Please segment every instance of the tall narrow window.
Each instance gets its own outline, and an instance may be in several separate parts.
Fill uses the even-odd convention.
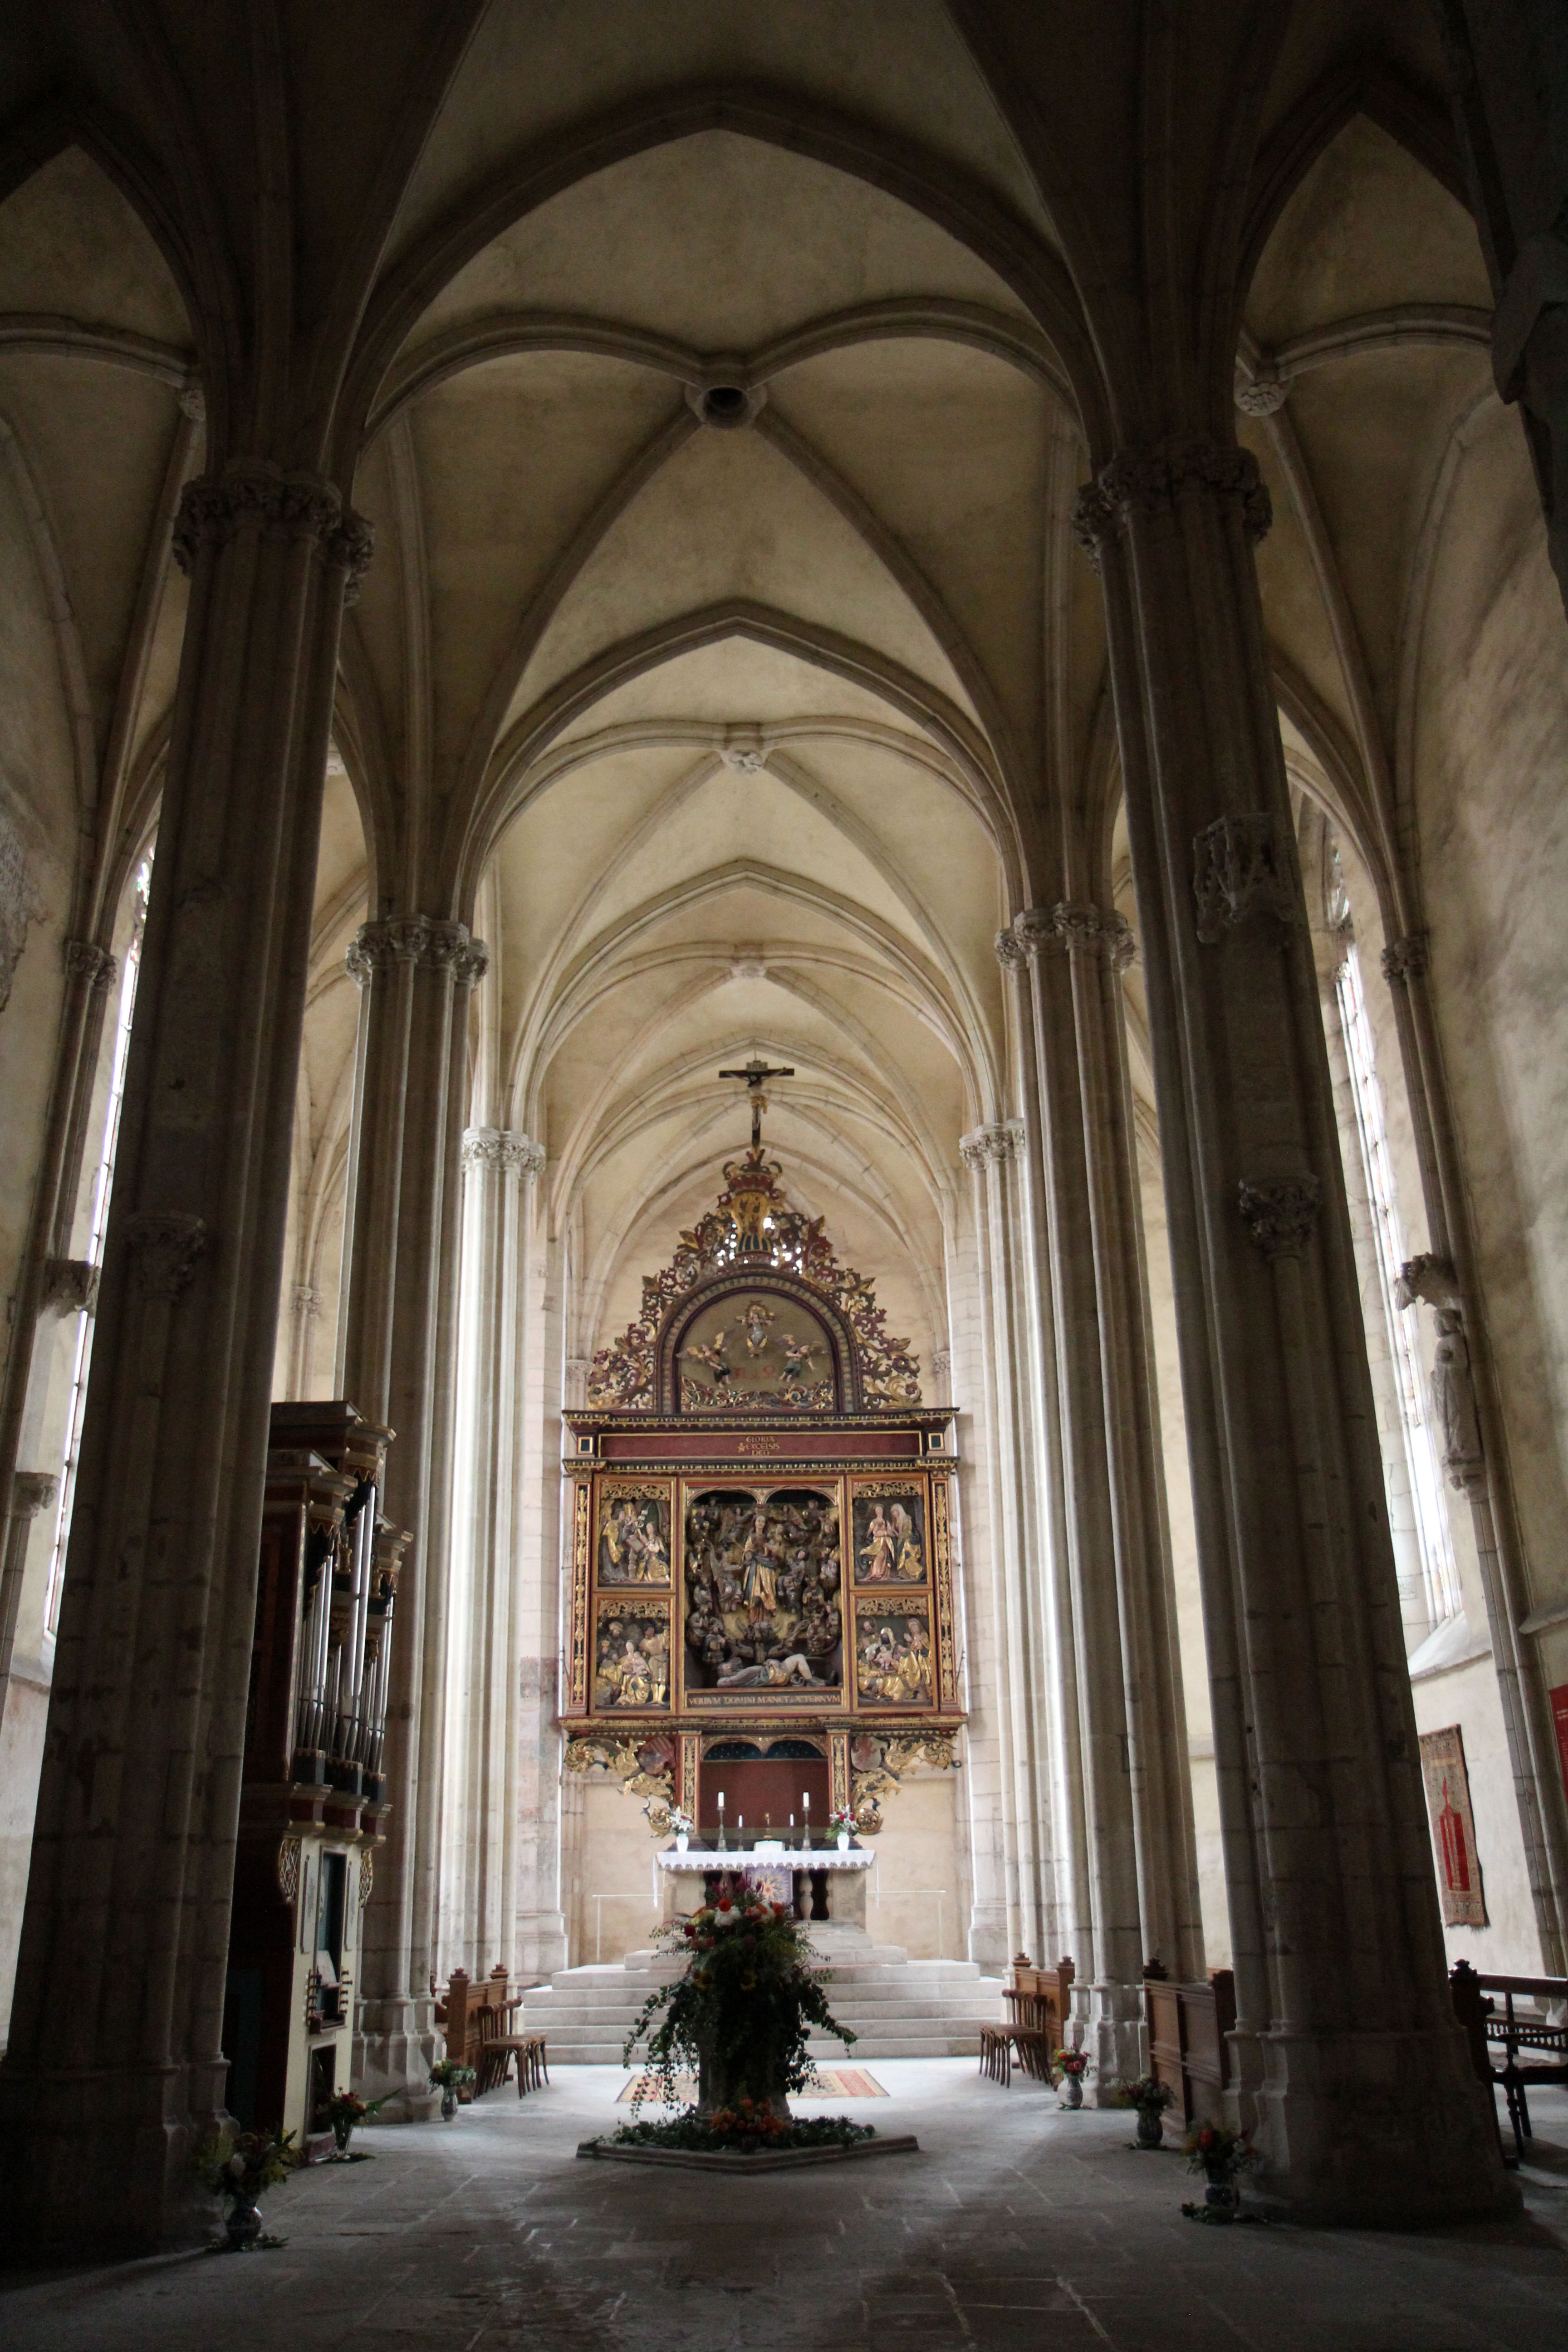
[[[94,1266],[100,1265],[115,1164],[131,1029],[139,971],[152,864],[150,855],[136,871],[132,933],[123,959],[108,1097],[93,1197],[87,1259]],[[64,1562],[73,1504],[92,1343],[93,1317],[85,1312],[78,1314],[56,1526],[48,1569],[45,1627],[50,1640],[56,1635]]]
[[[1416,1309],[1395,1307],[1393,1289],[1406,1254],[1398,1212],[1393,1163],[1357,950],[1352,941],[1339,971],[1336,986],[1372,1218],[1379,1278],[1395,1371],[1429,1615],[1434,1625],[1457,1614],[1461,1604],[1438,1461],[1421,1365]]]

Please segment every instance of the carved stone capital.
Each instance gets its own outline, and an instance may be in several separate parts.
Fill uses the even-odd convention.
[[[68,1314],[84,1312],[90,1315],[96,1312],[100,1274],[100,1266],[86,1260],[50,1257],[46,1260],[44,1283],[40,1304],[43,1310]]]
[[[1290,393],[1290,380],[1271,364],[1261,366],[1251,378],[1237,378],[1234,393],[1235,405],[1245,414],[1257,418],[1276,415],[1285,404]]]
[[[1070,953],[1080,955],[1097,951],[1101,938],[1102,919],[1099,908],[1090,902],[1060,902],[1051,911],[1051,925]]]
[[[210,1247],[212,1236],[204,1220],[194,1214],[176,1213],[148,1213],[132,1218],[127,1231],[140,1286],[148,1297],[160,1296],[173,1301],[187,1287],[198,1262]]]
[[[1315,1231],[1320,1207],[1321,1188],[1316,1175],[1307,1171],[1295,1179],[1254,1184],[1243,1179],[1238,1187],[1238,1206],[1252,1240],[1267,1261],[1302,1257]]]
[[[184,486],[173,530],[173,552],[181,570],[189,573],[203,545],[222,545],[245,530],[315,541],[327,560],[347,565],[351,558],[339,544],[341,536],[357,542],[370,536],[371,525],[345,512],[338,487],[321,477],[304,472],[289,473],[268,460],[242,457],[230,461],[220,475],[197,476]]]
[[[458,985],[473,986],[489,967],[489,952],[482,943],[473,940],[465,924],[413,913],[362,925],[345,955],[346,969],[363,989],[378,973],[387,973],[400,965],[450,971]]]
[[[10,1508],[13,1516],[21,1518],[31,1518],[54,1506],[58,1495],[59,1476],[53,1473],[17,1471],[12,1475]]]
[[[532,1181],[542,1171],[547,1157],[544,1147],[523,1134],[489,1128],[471,1128],[464,1131],[461,1146],[463,1164],[486,1166],[503,1173],[515,1172],[525,1181]]]
[[[352,605],[356,602],[374,551],[374,528],[369,520],[352,509],[344,508],[335,527],[326,532],[322,541],[322,558],[328,567],[344,572],[343,604]]]
[[[1271,499],[1251,453],[1237,446],[1199,440],[1156,448],[1121,450],[1103,467],[1089,491],[1079,491],[1072,523],[1079,542],[1093,551],[1104,540],[1110,520],[1124,528],[1131,518],[1151,519],[1172,509],[1179,497],[1195,490],[1237,504],[1244,535],[1254,545],[1266,535],[1272,523]]]
[[[1257,915],[1267,913],[1288,928],[1295,919],[1295,900],[1289,861],[1280,855],[1274,816],[1266,811],[1220,818],[1195,835],[1194,883],[1197,938],[1205,944],[1217,944],[1232,930]]]
[[[467,945],[459,950],[454,962],[454,979],[457,985],[470,991],[485,978],[489,967],[489,951],[485,942],[471,939]]]
[[[1021,1119],[981,1125],[960,1139],[961,1160],[972,1171],[982,1172],[990,1165],[1003,1166],[1016,1159],[1021,1151],[1024,1139],[1024,1128]]]
[[[110,952],[89,940],[71,938],[62,941],[62,954],[67,975],[73,980],[85,980],[90,988],[102,992],[112,985],[118,971],[117,959]]]
[[[1071,528],[1074,539],[1086,554],[1096,573],[1100,572],[1102,543],[1116,529],[1116,512],[1098,481],[1092,480],[1079,488],[1075,497],[1071,512]]]
[[[1033,963],[1044,953],[1059,953],[1062,946],[1061,935],[1057,927],[1054,910],[1041,906],[1023,910],[1014,918],[1013,933],[1025,957]]]
[[[176,395],[176,404],[182,415],[192,424],[201,425],[205,423],[206,408],[205,390],[199,382],[193,379],[185,383]]]
[[[1405,986],[1411,979],[1424,977],[1429,970],[1429,934],[1424,929],[1418,929],[1391,942],[1384,949],[1381,959],[1381,967],[1385,979],[1391,986]]]
[[[1136,961],[1138,953],[1137,941],[1131,924],[1120,912],[1112,911],[1102,919],[1102,947],[1112,971],[1120,976]]]
[[[294,1285],[291,1293],[291,1306],[296,1316],[308,1320],[319,1317],[321,1311],[323,1301],[321,1291],[312,1284],[303,1283]]]
[[[1012,929],[1001,929],[994,934],[994,947],[998,963],[1005,970],[1017,970],[1025,960],[1025,951],[1021,941]]]

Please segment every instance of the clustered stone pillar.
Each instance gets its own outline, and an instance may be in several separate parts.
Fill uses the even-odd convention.
[[[1508,2196],[1487,2098],[1474,2081],[1449,2001],[1366,1356],[1320,1010],[1251,546],[1268,523],[1268,497],[1250,454],[1193,439],[1117,456],[1079,498],[1077,527],[1100,565],[1152,1025],[1208,1654],[1237,2000],[1238,2110],[1261,2130],[1264,2193],[1321,2218],[1429,2219],[1499,2206]]]
[[[223,2110],[222,2011],[275,1332],[321,806],[343,591],[369,557],[370,534],[328,482],[247,458],[185,488],[174,537],[191,587],[107,1239],[9,2048],[0,2074],[0,2216],[8,2237],[27,2248],[157,2244],[194,2226],[189,2154]]]
[[[450,1889],[441,1941],[447,1962],[482,1976],[499,1960],[513,1968],[518,1780],[522,1756],[519,1733],[521,1645],[517,1496],[521,1479],[524,1292],[521,1279],[529,1192],[544,1162],[543,1149],[524,1135],[482,1126],[466,1129],[462,1139],[464,1187],[452,1580],[465,1620],[455,1634],[447,1819]]]
[[[370,2095],[394,2099],[389,2116],[423,2112],[434,2045],[430,1983],[438,1931],[438,1875],[445,1732],[453,1404],[461,1133],[467,1096],[468,1003],[489,960],[463,923],[416,913],[363,925],[346,961],[362,991],[362,1027],[343,1320],[343,1391],[364,1414],[395,1431],[381,1508],[411,1538],[402,1574],[386,1728],[385,1769],[391,1808],[364,1925],[356,2074]]]
[[[1024,1097],[1038,1129],[1044,1220],[1038,1269],[1052,1323],[1067,1627],[1054,1647],[1074,1771],[1063,1774],[1065,1801],[1082,1813],[1076,1838],[1059,1825],[1058,1844],[1081,1853],[1077,1993],[1105,2086],[1142,2072],[1142,1978],[1145,1958],[1189,1979],[1202,1969],[1202,1950],[1180,1662],[1156,1418],[1120,977],[1132,949],[1122,918],[1076,902],[1023,911],[998,941],[998,954],[1023,982]]]
[[[970,1793],[976,1834],[973,1857],[974,1935],[992,1967],[1019,1948],[1037,1954],[1064,1928],[1059,1895],[1064,1875],[1051,1852],[1060,1811],[1052,1800],[1051,1722],[1041,1703],[1047,1687],[1047,1619],[1037,1538],[1037,1484],[1038,1465],[1029,1403],[1037,1384],[1032,1361],[1023,1126],[1015,1120],[981,1125],[961,1139],[961,1158],[974,1178],[980,1286],[987,1339],[982,1349],[992,1568],[989,1591],[971,1593],[972,1649],[985,1661],[982,1704],[996,1718],[995,1788],[976,1784]],[[979,1742],[972,1750],[972,1769],[984,1774],[990,1757]],[[994,1948],[999,1923],[1008,1952]]]

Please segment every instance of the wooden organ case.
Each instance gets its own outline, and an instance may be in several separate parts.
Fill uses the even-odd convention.
[[[389,1526],[377,1510],[391,1431],[370,1424],[345,1401],[274,1403],[267,1470],[224,2024],[228,2109],[240,2123],[294,2129],[299,2146],[314,2155],[331,2145],[324,2103],[348,2083],[361,1927],[386,1808],[382,1765],[398,1566],[409,1537]]]

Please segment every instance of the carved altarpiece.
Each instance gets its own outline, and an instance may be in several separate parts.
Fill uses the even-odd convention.
[[[563,1728],[568,1770],[609,1769],[644,1799],[656,1832],[677,1802],[696,1815],[707,1752],[821,1759],[828,1803],[855,1805],[867,1829],[911,1765],[953,1768],[963,1714],[953,1589],[952,1409],[923,1407],[910,1343],[890,1334],[870,1283],[838,1259],[821,1225],[789,1206],[779,1164],[758,1144],[725,1167],[726,1190],[658,1275],[645,1278],[640,1318],[592,1360],[586,1408],[566,1411],[566,1472],[572,1484]]]

